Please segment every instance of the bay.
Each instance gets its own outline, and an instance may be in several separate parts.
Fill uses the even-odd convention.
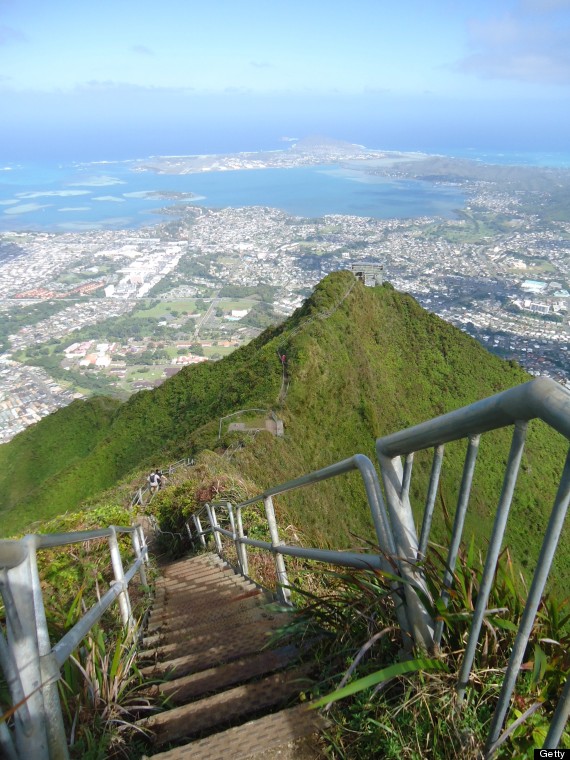
[[[455,217],[455,210],[464,207],[464,197],[457,187],[411,180],[393,180],[335,166],[240,170],[178,175],[131,171],[132,162],[99,162],[82,164],[17,164],[0,167],[0,230],[73,231],[96,229],[123,229],[153,224],[163,220],[160,209],[188,203],[188,199],[157,198],[156,193],[193,193],[192,204],[209,208],[263,206],[281,209],[289,214],[306,217],[319,217],[330,213],[379,218]]]

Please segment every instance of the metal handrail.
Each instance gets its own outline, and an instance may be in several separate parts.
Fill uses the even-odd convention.
[[[130,503],[131,510],[135,505],[140,504],[142,507],[151,502],[154,494],[152,493],[149,484],[138,488],[132,496]],[[190,457],[177,460],[177,461],[165,467],[161,468],[163,472],[170,474],[180,468],[186,466],[194,466],[194,459]],[[147,494],[151,494],[149,500],[145,503],[144,498]]]
[[[404,636],[404,645],[410,647],[413,639],[424,644],[433,634],[433,625],[420,602],[416,589],[423,593],[428,593],[423,577],[410,564],[400,562],[375,468],[369,458],[360,454],[273,487],[234,506],[229,502],[215,502],[204,506],[192,516],[200,543],[205,547],[205,536],[209,533],[213,534],[218,553],[222,553],[220,535],[229,535],[235,543],[240,568],[246,576],[249,568],[245,546],[256,546],[274,553],[278,584],[277,595],[283,603],[290,603],[290,590],[283,555],[291,556],[348,567],[365,567],[382,569],[389,577],[400,576],[407,581],[404,585],[396,580],[392,585],[396,613]],[[314,548],[308,549],[284,544],[279,536],[273,503],[273,496],[315,484],[357,470],[363,483],[380,550],[379,554],[355,553]],[[260,542],[247,538],[244,534],[241,514],[243,509],[263,501],[272,543]],[[217,524],[216,507],[228,508],[232,528],[231,534]],[[208,515],[209,529],[203,530],[200,523],[205,511]],[[408,614],[411,609],[415,611],[412,620]],[[187,528],[191,535],[191,529],[188,521]]]
[[[541,419],[564,436],[570,440],[570,392],[561,385],[548,378],[542,377],[487,398],[420,424],[381,438],[377,440],[376,447],[378,454],[392,458],[399,455],[403,455],[495,429],[511,425],[520,420],[528,421],[535,418]]]
[[[131,629],[134,624],[127,587],[137,572],[143,585],[147,583],[145,568],[148,551],[142,526],[134,525],[56,534],[32,534],[18,540],[0,540],[0,591],[5,605],[6,637],[0,631],[0,662],[10,689],[13,704],[18,706],[14,714],[14,729],[0,731],[0,748],[8,758],[29,757],[40,760],[68,758],[68,751],[57,684],[63,664],[114,601],[118,599],[122,623]],[[37,551],[94,540],[107,537],[114,577],[110,589],[52,647],[49,636],[37,563]],[[124,571],[118,538],[120,534],[130,535],[136,560]]]
[[[529,421],[539,418],[563,436],[570,440],[570,392],[549,378],[539,378],[530,382],[402,431],[377,439],[376,447],[391,520],[399,550],[412,563],[423,559],[427,550],[445,444],[465,438],[469,441],[440,598],[447,605],[463,530],[481,435],[495,429],[514,426],[512,441],[470,630],[457,685],[458,698],[463,699],[470,677],[484,616],[493,582],[515,488]],[[486,751],[489,757],[495,752],[525,651],[528,643],[570,502],[570,450],[566,460],[514,645],[509,660],[497,706],[491,722]],[[418,541],[409,498],[409,492],[414,452],[434,447],[434,456],[420,537]],[[565,724],[558,716],[568,716],[570,709],[570,690],[565,688],[561,697],[544,746],[550,748],[558,745]],[[440,619],[435,629],[434,644],[439,644],[444,624]],[[400,458],[406,457],[403,468]]]
[[[218,552],[222,553],[221,535],[234,541],[240,570],[248,575],[247,545],[268,551],[275,556],[279,595],[282,601],[289,602],[287,575],[283,557],[290,556],[350,567],[390,568],[392,575],[399,573],[404,580],[405,605],[401,586],[393,589],[402,632],[411,634],[417,642],[437,650],[443,631],[443,620],[432,621],[414,591],[414,587],[427,594],[421,563],[428,549],[430,531],[446,442],[467,438],[468,446],[441,592],[443,603],[448,601],[475,469],[481,435],[489,431],[514,425],[513,437],[471,628],[457,686],[458,696],[462,698],[467,686],[486,609],[517,478],[529,421],[538,418],[570,440],[570,392],[550,379],[540,378],[416,426],[378,439],[376,447],[386,498],[385,503],[374,467],[366,457],[359,455],[271,488],[237,505],[227,502],[211,502],[192,515],[195,531],[187,524],[188,533],[206,547],[206,535],[213,534]],[[333,477],[357,468],[363,479],[380,549],[380,555],[303,548],[282,543],[279,538],[272,497]],[[543,591],[570,500],[570,451],[562,475],[537,565],[492,722],[486,748],[488,758],[494,753]],[[434,455],[420,537],[418,541],[409,497],[415,451],[434,447]],[[271,538],[270,542],[247,538],[242,525],[242,509],[263,501]],[[555,712],[545,744],[549,748],[558,746],[570,709],[570,682],[569,678]],[[219,525],[215,511],[220,508],[227,510],[231,530]],[[206,514],[210,526],[202,527],[201,521]]]

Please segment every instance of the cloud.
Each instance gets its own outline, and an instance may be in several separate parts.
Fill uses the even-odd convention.
[[[521,5],[522,9],[526,11],[541,13],[548,13],[559,10],[570,9],[570,0],[522,0]]]
[[[377,86],[365,86],[363,92],[367,95],[381,95],[389,93],[391,89]]]
[[[226,86],[223,91],[226,94],[240,94],[245,95],[253,93],[250,88],[242,86]]]
[[[4,45],[9,44],[15,42],[25,42],[27,39],[25,35],[20,30],[4,25],[0,25],[0,45]]]
[[[548,16],[545,12],[538,21],[536,16],[529,17],[523,10],[497,17],[471,21],[468,28],[469,40],[473,52],[457,63],[455,69],[477,75],[482,78],[512,80],[538,84],[570,85],[570,29],[568,23],[560,22],[556,14]],[[540,0],[554,9],[562,7],[562,0]],[[538,0],[523,0],[525,6],[538,6]],[[567,6],[569,0],[563,0]]]
[[[549,84],[566,85],[570,84],[570,60],[555,56],[527,53],[529,54],[511,54],[491,56],[487,54],[473,55],[463,60],[460,67],[465,72],[479,74],[482,78],[513,80],[539,84]]]
[[[155,54],[153,50],[148,47],[144,45],[135,45],[130,48],[132,52],[140,55],[147,56],[154,56]]]
[[[274,65],[266,61],[250,61],[250,65],[254,68],[261,69],[274,69],[275,67]]]
[[[195,89],[191,87],[170,87],[147,85],[141,85],[133,83],[111,80],[88,80],[77,84],[73,91],[85,92],[136,93],[178,93],[183,94],[187,92],[191,92]]]

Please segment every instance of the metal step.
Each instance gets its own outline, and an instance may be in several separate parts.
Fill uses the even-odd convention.
[[[221,631],[234,630],[239,626],[248,625],[258,620],[275,621],[275,627],[279,628],[286,623],[286,615],[281,612],[275,611],[265,605],[259,605],[244,610],[239,608],[235,608],[233,616],[226,617],[223,625],[214,626],[207,620],[199,624],[172,624],[154,630],[142,641],[145,647],[152,646],[152,642],[160,641],[161,645],[176,641],[185,640],[192,636],[198,639],[208,634],[214,635]]]
[[[185,742],[196,736],[191,744],[162,753],[155,757],[232,760],[249,757],[258,752],[283,747],[289,752],[297,752],[297,740],[316,731],[320,719],[317,714],[300,707],[287,708],[311,683],[308,676],[313,665],[298,665],[298,650],[282,635],[275,634],[291,620],[288,610],[273,603],[273,596],[239,574],[215,555],[202,555],[166,566],[157,588],[156,600],[142,645],[140,672],[148,679],[167,679],[151,689],[162,694],[173,707],[139,721],[137,725],[151,733],[155,746]],[[316,756],[290,754],[288,760],[311,760]],[[276,758],[281,756],[281,749],[276,749]],[[263,754],[264,760],[274,756]]]
[[[232,660],[259,652],[269,641],[267,631],[258,631],[254,629],[246,635],[240,636],[215,646],[211,646],[204,650],[197,650],[190,649],[189,653],[165,662],[159,662],[139,669],[142,674],[150,678],[164,677],[168,674],[172,678],[207,669]]]
[[[200,629],[209,626],[211,630],[223,625],[231,625],[233,621],[246,620],[251,612],[266,609],[267,605],[264,599],[258,596],[231,603],[224,603],[217,605],[213,602],[209,605],[210,609],[190,612],[186,615],[182,614],[172,618],[156,620],[148,625],[148,633],[152,634],[160,630],[165,633],[182,630],[192,631],[196,632]],[[272,614],[267,612],[268,617]]]
[[[152,731],[154,744],[159,745],[197,735],[218,728],[225,728],[240,719],[244,720],[265,710],[283,705],[288,701],[298,696],[312,682],[308,678],[309,666],[304,666],[290,671],[280,672],[257,681],[236,687],[199,700],[138,721],[136,725],[143,729]]]
[[[281,648],[258,653],[232,661],[226,661],[221,665],[177,679],[160,684],[158,688],[161,694],[168,697],[173,704],[180,704],[221,690],[285,668],[291,664],[298,654],[298,650],[294,646],[290,645]]]
[[[247,760],[261,755],[266,760],[272,757],[288,760],[311,760],[322,757],[317,748],[311,748],[309,741],[300,747],[300,740],[309,737],[325,727],[325,722],[316,711],[310,710],[303,704],[240,725],[183,746],[152,755],[153,760],[239,760]],[[288,748],[292,754],[284,755]],[[272,750],[276,751],[272,754],[267,754]]]
[[[202,633],[185,630],[173,631],[169,637],[158,635],[149,643],[148,648],[139,652],[139,658],[144,659],[169,659],[189,653],[190,649],[194,651],[201,651],[212,646],[226,643],[228,639],[228,634],[226,630],[218,630],[212,631],[211,626],[207,626]],[[268,642],[270,634],[286,624],[289,619],[288,615],[281,613],[271,618],[264,616],[263,611],[251,622],[232,628],[232,638],[239,637],[255,632],[263,634]],[[146,646],[147,639],[144,640]]]

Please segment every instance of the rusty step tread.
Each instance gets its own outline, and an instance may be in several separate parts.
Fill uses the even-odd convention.
[[[317,711],[308,709],[307,705],[299,705],[260,718],[195,741],[189,744],[152,755],[153,760],[226,760],[230,757],[234,760],[244,760],[267,750],[274,749],[315,733],[325,728],[326,723]]]
[[[167,597],[175,593],[177,594],[181,592],[191,593],[195,593],[208,586],[223,582],[229,584],[231,583],[236,584],[242,583],[244,584],[253,583],[243,576],[225,574],[223,573],[210,574],[197,576],[186,576],[170,581],[166,584],[159,585],[158,589],[164,592]]]
[[[223,561],[215,552],[207,552],[206,553],[184,557],[170,562],[163,566],[163,569],[175,567],[179,565],[192,564],[199,564],[205,562],[219,563]]]
[[[153,742],[158,745],[177,740],[212,729],[219,725],[221,729],[236,720],[283,704],[296,696],[311,683],[307,677],[310,667],[304,666],[290,671],[279,672],[255,682],[246,684],[152,716],[137,722],[138,727],[154,732]]]
[[[246,616],[249,611],[263,608],[268,606],[265,599],[255,596],[231,603],[215,606],[209,605],[204,609],[163,619],[158,619],[149,624],[147,629],[149,634],[153,633],[159,629],[166,632],[183,628],[188,630],[195,629],[208,625],[226,625],[228,619]]]
[[[179,641],[181,637],[187,638],[193,636],[200,638],[207,633],[222,629],[220,625],[213,627],[211,621],[206,620],[198,624],[195,620],[191,626],[189,621],[184,619],[176,624],[172,623],[168,626],[158,627],[149,632],[143,640],[143,646],[159,637],[162,644],[167,644],[173,641]],[[232,614],[222,619],[224,630],[231,628],[247,625],[257,620],[276,620],[279,624],[282,619],[286,622],[282,612],[272,610],[270,606],[259,605],[245,610],[235,608]]]
[[[138,655],[139,659],[172,657],[186,652],[190,649],[194,651],[205,649],[216,644],[222,644],[228,640],[228,632],[224,630],[212,631],[210,625],[201,635],[185,630],[180,631],[177,637],[172,634],[168,643],[162,640],[166,637],[157,634],[148,648],[140,651]],[[239,626],[232,627],[232,638],[245,635],[253,631],[264,631],[270,633],[287,624],[289,616],[285,615],[280,620],[281,614],[271,619],[259,615],[254,621]],[[142,644],[146,646],[147,639],[144,639]]]
[[[201,599],[214,596],[218,590],[224,595],[230,595],[233,593],[239,593],[243,591],[258,590],[264,590],[255,584],[246,582],[236,581],[218,580],[214,583],[188,589],[183,587],[179,591],[175,590],[156,601],[152,609],[153,614],[159,610],[168,608],[172,604],[178,605],[182,603],[190,605],[200,601]]]
[[[175,577],[180,573],[193,572],[197,573],[214,571],[223,572],[229,571],[233,572],[233,568],[229,563],[221,562],[197,562],[194,560],[187,560],[177,563],[173,563],[162,568],[161,574],[161,578],[168,579]]]
[[[283,669],[291,665],[298,654],[298,649],[291,644],[277,649],[259,653],[214,667],[209,669],[160,684],[157,688],[161,694],[168,697],[175,704],[180,704],[221,690]]]
[[[169,674],[172,678],[186,675],[192,672],[198,672],[231,660],[257,653],[271,642],[266,630],[261,630],[229,641],[200,650],[196,650],[189,653],[169,660],[165,662],[159,662],[139,668],[142,674],[151,678],[162,676]]]
[[[264,591],[254,586],[247,588],[240,586],[233,586],[226,590],[223,586],[218,588],[218,593],[208,593],[190,600],[184,597],[179,599],[175,596],[170,603],[152,611],[149,622],[166,617],[178,616],[186,610],[191,616],[195,610],[214,603],[222,601],[225,603],[229,603],[256,596],[263,595]]]
[[[167,588],[172,585],[180,583],[184,580],[191,579],[205,579],[218,577],[222,577],[234,579],[244,577],[230,568],[226,569],[222,568],[211,567],[198,570],[181,570],[177,573],[169,576],[164,576],[158,579],[156,585],[160,588]]]

